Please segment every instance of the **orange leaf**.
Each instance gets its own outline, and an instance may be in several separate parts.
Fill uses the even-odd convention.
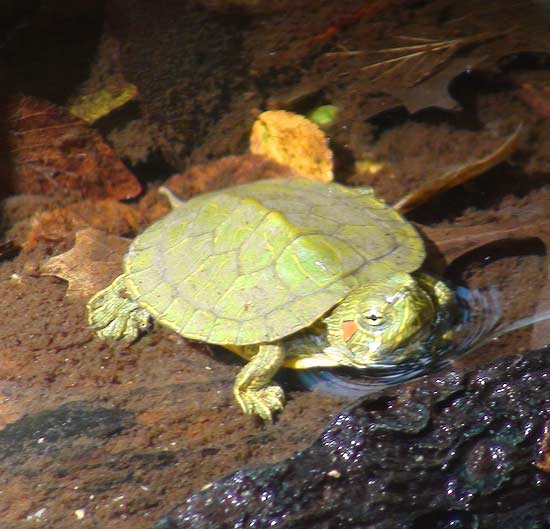
[[[135,176],[127,169],[97,132],[80,119],[61,108],[44,101],[28,97],[13,99],[8,106],[8,117],[9,140],[12,159],[11,178],[15,192],[22,194],[51,194],[60,189],[77,190],[85,198],[113,198],[119,200],[135,197],[141,192],[141,186]]]
[[[250,151],[254,154],[265,156],[281,164],[288,165],[298,173],[300,177],[328,182],[333,180],[333,161],[332,152],[328,146],[326,137],[319,127],[303,116],[282,110],[265,111],[259,116],[253,125],[250,140]]]

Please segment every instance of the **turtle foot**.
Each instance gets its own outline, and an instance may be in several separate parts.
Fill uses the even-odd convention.
[[[251,389],[241,390],[235,389],[235,395],[236,399],[245,413],[249,415],[257,415],[263,420],[267,422],[272,422],[274,412],[283,411],[285,399],[283,389],[278,385],[271,385],[258,389]]]
[[[138,302],[125,298],[124,280],[125,276],[121,275],[116,278],[110,286],[100,291],[91,298],[87,304],[88,323],[100,339],[106,339],[133,341],[137,339],[140,333],[148,329],[151,324],[150,314],[139,306]]]

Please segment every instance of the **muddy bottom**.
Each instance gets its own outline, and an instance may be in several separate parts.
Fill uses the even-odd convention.
[[[293,373],[283,370],[277,377],[289,398],[284,411],[271,425],[243,415],[232,396],[232,383],[243,362],[222,349],[191,342],[168,330],[158,327],[134,344],[106,344],[95,338],[85,323],[85,299],[66,297],[67,283],[61,279],[40,274],[44,261],[73,247],[75,230],[68,226],[65,236],[24,247],[17,255],[7,253],[0,262],[0,520],[3,529],[27,527],[145,529],[192,492],[238,468],[281,460],[310,445],[331,417],[349,401],[343,398],[309,391],[300,385]],[[475,119],[502,136],[520,122],[526,132],[520,150],[508,163],[500,164],[476,181],[446,193],[409,216],[422,226],[459,227],[493,222],[495,229],[511,220],[542,219],[550,210],[550,119],[526,101],[520,87],[540,81],[541,71],[526,69],[509,75],[507,84],[497,88],[474,83],[467,88],[476,100]],[[362,120],[349,148],[357,160],[366,155],[385,164],[381,172],[340,177],[351,184],[369,184],[390,203],[451,166],[494,147],[494,136],[456,123],[456,114],[428,110],[418,115],[391,114],[382,122]],[[476,288],[492,284],[501,292],[504,319],[509,322],[533,314],[541,304],[541,293],[548,292],[547,250],[539,222],[534,222],[532,238],[511,244],[506,240],[463,256],[447,270],[450,278]],[[37,211],[54,208],[51,201],[44,206],[38,197],[23,195],[4,201],[2,227],[5,240],[25,241],[32,227],[30,220]],[[533,348],[533,330],[530,326],[483,347],[463,364],[468,365]],[[159,202],[139,198],[129,205],[141,213],[140,231],[155,214]],[[217,155],[215,135],[205,139],[189,156],[199,160]],[[341,100],[351,99],[366,81],[357,74],[340,95]],[[325,27],[325,10],[309,13],[313,25]],[[129,148],[143,133],[127,129],[125,139]],[[270,26],[272,40],[283,39],[285,28]],[[56,206],[76,202],[58,195]],[[537,348],[545,338],[539,327]],[[226,139],[228,144],[239,145],[239,138]],[[383,19],[376,24],[379,29],[390,20]],[[128,234],[122,227],[115,233]]]

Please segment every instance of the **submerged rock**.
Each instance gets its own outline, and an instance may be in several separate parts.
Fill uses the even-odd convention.
[[[80,449],[82,449],[82,439],[87,438],[96,444],[132,426],[135,421],[132,413],[122,409],[104,407],[88,401],[71,401],[54,409],[50,409],[34,414],[25,415],[0,431],[0,466],[7,464],[14,465],[13,457],[26,460],[36,455],[47,454],[52,455],[72,446],[79,440],[81,441]]]
[[[411,529],[538,528],[550,525],[550,475],[547,471],[550,422],[550,350],[546,349],[523,356],[509,357],[468,373],[452,370],[430,376],[415,383],[370,395],[339,413],[311,447],[280,463],[251,469],[242,469],[194,494],[155,525],[155,529],[236,529],[289,528],[327,529],[342,528]]]

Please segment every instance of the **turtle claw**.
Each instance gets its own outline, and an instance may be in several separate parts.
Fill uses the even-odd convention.
[[[131,342],[135,341],[141,333],[150,327],[150,314],[139,306],[138,302],[126,298],[124,294],[124,274],[115,279],[110,286],[102,290],[92,297],[87,304],[88,322],[90,326],[101,339],[125,340]]]
[[[235,396],[237,400],[244,412],[249,415],[257,415],[263,420],[267,422],[273,422],[273,413],[283,410],[285,401],[283,389],[278,385],[271,385],[260,389],[235,390]]]

